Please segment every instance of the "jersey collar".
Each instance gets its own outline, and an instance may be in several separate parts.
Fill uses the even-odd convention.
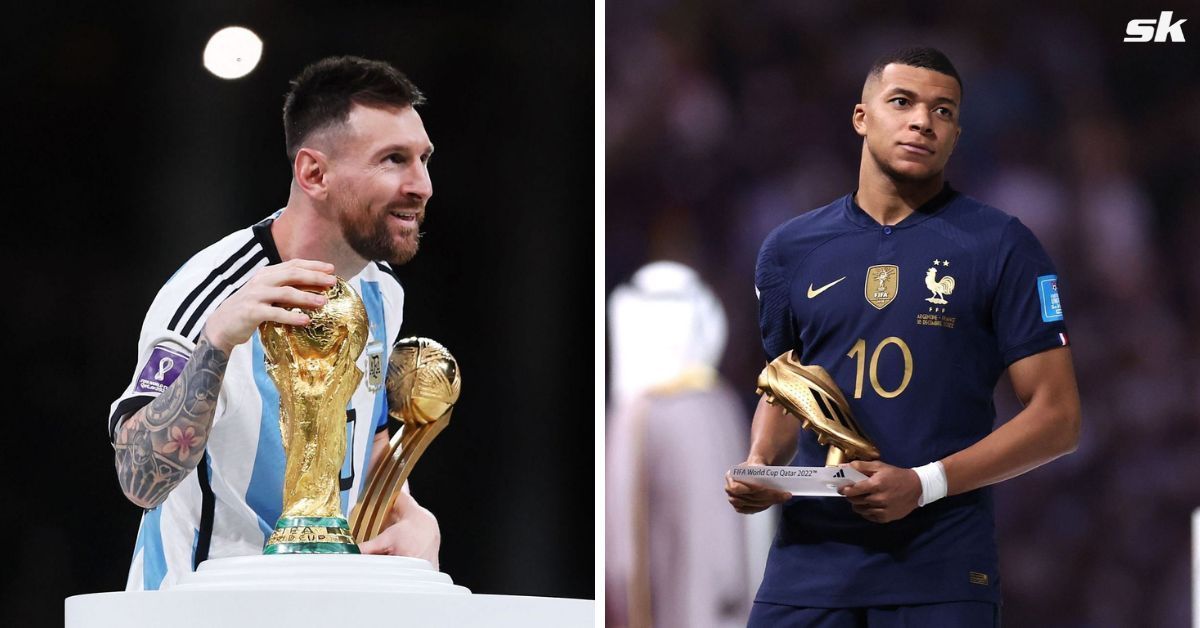
[[[947,181],[940,192],[908,216],[892,227],[894,229],[906,228],[920,223],[936,214],[959,195]],[[854,200],[857,190],[844,198],[845,214],[848,220],[861,227],[878,229],[884,227],[862,209]]]
[[[268,265],[273,265],[281,263],[282,261],[273,237],[271,230],[271,226],[278,213],[277,213],[252,226],[252,231],[256,239],[261,246],[268,259]]]

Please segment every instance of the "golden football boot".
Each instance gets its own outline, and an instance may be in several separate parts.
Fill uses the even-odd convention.
[[[769,363],[758,376],[756,392],[764,396],[768,403],[780,407],[785,414],[791,414],[801,421],[802,427],[815,433],[820,444],[830,446],[826,462],[827,467],[851,460],[874,460],[880,457],[879,450],[866,436],[853,418],[848,402],[832,378],[822,367],[815,365],[802,365],[789,350]]]

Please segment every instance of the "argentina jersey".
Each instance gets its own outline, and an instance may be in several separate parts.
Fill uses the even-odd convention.
[[[260,554],[281,512],[284,455],[279,431],[279,394],[266,372],[262,345],[257,331],[250,340],[232,349],[216,407],[212,428],[201,463],[168,496],[160,506],[143,512],[126,589],[149,590],[167,588],[206,559]],[[260,268],[281,262],[269,228],[278,212],[261,223],[234,233],[195,255],[167,281],[148,310],[138,342],[138,363],[132,382],[111,406],[108,426],[111,439],[123,419],[148,403],[174,381],[188,361],[209,315]],[[397,278],[386,264],[373,262],[348,281],[361,297],[369,319],[370,337],[356,364],[364,374],[346,409],[347,451],[341,474],[341,505],[347,516],[364,479],[376,434],[386,429],[388,408],[382,378],[387,368],[370,371],[369,360],[385,367],[402,321],[403,292]]]
[[[993,391],[1001,374],[1014,361],[1067,343],[1056,270],[1032,233],[1019,220],[946,187],[935,198],[894,226],[879,225],[848,196],[783,224],[767,237],[759,253],[755,279],[760,301],[760,325],[767,361],[794,349],[802,363],[823,366],[844,393],[863,432],[879,447],[883,462],[900,467],[925,465],[972,445],[992,432],[995,415]],[[875,524],[854,513],[845,499],[796,498],[786,503],[757,601],[798,606],[845,607],[975,600],[999,603],[999,579],[990,490],[985,488],[940,500],[890,524]],[[811,432],[803,431],[794,465],[823,466],[826,452]]]

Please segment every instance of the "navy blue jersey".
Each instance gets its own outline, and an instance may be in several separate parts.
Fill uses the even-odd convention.
[[[883,462],[906,468],[926,464],[968,447],[992,432],[995,415],[992,392],[1004,368],[1023,357],[1067,343],[1055,268],[1032,233],[1017,219],[954,191],[948,186],[935,198],[895,226],[880,226],[848,196],[784,223],[766,238],[759,255],[755,279],[760,301],[760,323],[767,360],[794,349],[803,363],[824,366],[845,394],[862,430],[879,447]],[[999,601],[999,577],[990,489],[982,489],[940,500],[888,525],[869,522],[853,512],[847,500],[835,498],[795,498],[784,505],[781,527],[772,548],[757,601],[801,606],[834,607],[929,603],[963,600]],[[823,466],[826,452],[810,431],[803,431],[794,465]]]

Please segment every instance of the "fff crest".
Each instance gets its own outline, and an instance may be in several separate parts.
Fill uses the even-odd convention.
[[[865,298],[874,307],[881,310],[892,302],[898,293],[899,281],[899,268],[895,265],[874,265],[867,269],[864,291]]]

